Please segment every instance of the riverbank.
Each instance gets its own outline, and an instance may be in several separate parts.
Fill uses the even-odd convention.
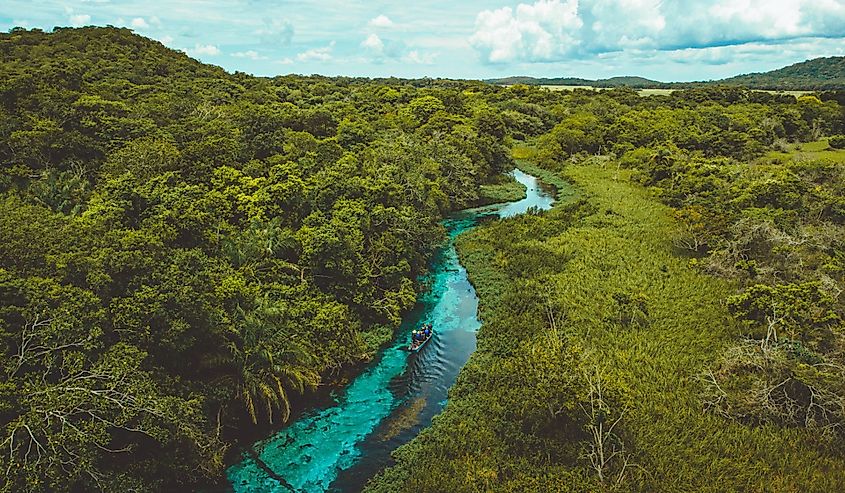
[[[740,330],[724,308],[724,299],[734,291],[727,282],[704,275],[690,266],[689,259],[678,255],[671,242],[679,230],[669,211],[643,188],[631,182],[626,171],[594,164],[568,167],[556,178],[573,184],[579,193],[546,213],[493,222],[458,239],[460,255],[479,294],[481,326],[477,350],[467,363],[450,393],[449,404],[432,426],[394,454],[398,463],[370,484],[369,492],[425,491],[599,491],[613,487],[624,491],[845,491],[842,456],[820,444],[812,431],[765,426],[749,427],[705,411],[701,397],[703,372],[715,362],[721,350],[736,341]],[[598,445],[605,447],[605,462],[596,453]]]
[[[287,488],[276,477],[282,478],[298,491],[360,491],[366,481],[389,462],[391,452],[430,424],[432,418],[443,410],[447,394],[459,371],[476,347],[475,334],[480,324],[477,318],[478,299],[459,261],[453,242],[461,233],[492,217],[515,215],[551,207],[553,200],[532,176],[515,169],[513,173],[525,192],[523,200],[457,212],[442,222],[449,239],[436,254],[424,283],[431,288],[421,295],[414,310],[406,316],[391,345],[383,349],[370,364],[326,405],[305,412],[288,426],[255,444],[255,452],[229,468],[227,475],[236,491],[273,491]],[[437,335],[419,354],[404,352],[410,331],[424,323],[433,323]]]
[[[369,367],[382,351],[394,345],[399,339],[405,342],[407,327],[400,326],[391,327],[383,325],[371,327],[361,333],[366,348],[357,361],[323,376],[321,386],[314,391],[303,394],[291,393],[290,398],[291,412],[290,419],[284,423],[271,423],[261,422],[254,426],[237,430],[232,439],[232,445],[225,455],[225,463],[227,468],[239,463],[243,454],[254,455],[252,445],[267,437],[277,433],[310,412],[329,407],[335,403],[336,396],[344,393],[347,387]],[[504,205],[526,199],[527,186],[519,181],[510,172],[492,176],[478,191],[479,199],[471,204],[470,209],[492,206]],[[212,491],[225,490],[230,484],[224,476],[216,482],[201,485],[204,491]],[[416,287],[418,300],[424,300],[431,286],[424,282],[417,282]],[[413,307],[403,312],[403,320],[415,316]],[[462,211],[452,211],[451,216],[460,215]],[[448,230],[444,236],[444,242],[449,242],[448,235]],[[437,276],[424,275],[423,279]]]
[[[523,199],[526,195],[526,187],[509,174],[502,174],[491,178],[490,182],[485,184],[481,185],[479,192],[479,198],[472,206],[478,207],[501,203],[512,202]]]

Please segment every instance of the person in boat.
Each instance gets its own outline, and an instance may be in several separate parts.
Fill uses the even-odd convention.
[[[423,332],[424,332],[424,338],[427,339],[431,334],[431,329],[430,324],[426,326]]]

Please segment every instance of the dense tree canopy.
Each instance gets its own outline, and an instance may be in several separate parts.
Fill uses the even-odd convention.
[[[246,426],[286,420],[296,397],[372,356],[417,297],[417,280],[443,235],[439,222],[446,212],[479,203],[479,185],[512,166],[504,144],[505,126],[485,101],[481,84],[285,77],[262,79],[209,67],[123,29],[14,30],[0,37],[0,141],[7,143],[0,150],[0,337],[3,341],[2,435],[3,490],[152,489],[220,478],[226,446]]]

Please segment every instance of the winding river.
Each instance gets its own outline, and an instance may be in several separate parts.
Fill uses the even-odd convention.
[[[481,324],[477,317],[478,299],[456,252],[455,237],[489,217],[507,217],[524,213],[530,208],[549,209],[554,201],[552,194],[541,186],[536,178],[517,169],[512,173],[516,180],[526,186],[527,195],[523,200],[462,211],[443,221],[448,233],[448,240],[435,256],[427,281],[431,288],[419,300],[415,309],[406,316],[393,344],[385,349],[344,389],[326,406],[314,408],[302,415],[288,426],[254,445],[253,451],[228,469],[227,476],[235,492],[359,492],[368,480],[391,461],[389,453],[417,435],[446,404],[447,393],[462,367],[476,348],[476,332]],[[401,349],[407,345],[412,329],[426,322],[433,324],[437,335],[419,353],[411,354]]]

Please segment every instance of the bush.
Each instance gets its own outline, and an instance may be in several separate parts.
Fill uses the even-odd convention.
[[[728,418],[754,425],[771,423],[783,426],[814,428],[830,438],[841,437],[845,428],[845,384],[845,367],[835,360],[828,360],[804,347],[799,341],[786,340],[772,346],[760,345],[757,341],[747,340],[738,346],[728,349],[716,369],[707,373],[705,380],[705,403],[708,408]]]
[[[845,135],[837,135],[829,138],[829,144],[831,148],[838,149],[845,149]]]

